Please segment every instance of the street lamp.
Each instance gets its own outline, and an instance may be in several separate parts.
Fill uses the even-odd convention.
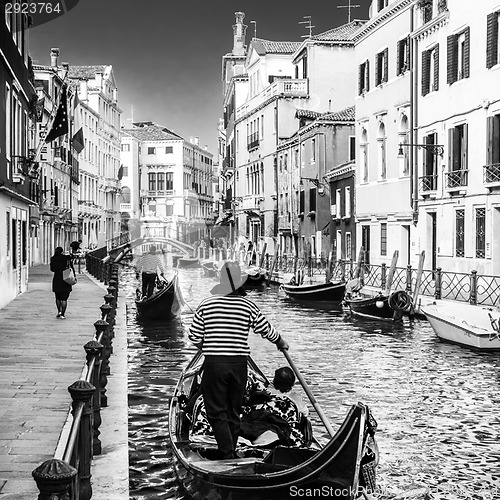
[[[444,153],[444,146],[435,144],[420,144],[400,143],[399,145],[398,158],[403,158],[404,154],[403,147],[416,147],[420,149],[424,149],[434,155],[443,157]]]
[[[312,183],[316,186],[318,190],[317,192],[319,196],[325,196],[326,192],[326,189],[324,184],[322,183],[316,178],[301,177],[300,179],[301,185],[303,180],[306,180]]]

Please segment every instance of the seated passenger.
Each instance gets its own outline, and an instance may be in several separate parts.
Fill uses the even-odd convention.
[[[295,382],[295,375],[291,368],[286,366],[276,370],[272,385],[268,390],[272,396],[285,396],[293,400],[296,404],[299,410],[304,416],[308,416],[308,408],[302,397],[301,393],[293,389]]]

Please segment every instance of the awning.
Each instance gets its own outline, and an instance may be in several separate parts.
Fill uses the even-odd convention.
[[[257,213],[251,210],[244,210],[244,211],[250,219],[253,219],[260,220],[260,215]]]
[[[217,226],[229,225],[229,224],[234,222],[234,218],[233,214],[230,214],[223,217],[219,217],[215,224]]]

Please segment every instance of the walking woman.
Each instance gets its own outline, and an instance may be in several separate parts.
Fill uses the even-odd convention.
[[[58,312],[56,318],[65,319],[65,314],[67,306],[67,300],[72,290],[72,286],[63,280],[63,272],[67,267],[71,267],[74,271],[71,255],[64,255],[62,247],[57,247],[54,254],[51,258],[50,263],[50,269],[54,274],[52,282],[52,290],[55,294],[56,304]]]

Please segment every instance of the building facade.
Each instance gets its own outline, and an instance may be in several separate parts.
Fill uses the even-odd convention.
[[[37,165],[34,161],[34,131],[32,126],[36,100],[31,62],[28,53],[26,30],[28,23],[28,15],[12,13],[3,15],[0,25],[0,109],[0,232],[2,236],[0,244],[0,308],[27,289],[30,246],[30,234],[36,235],[36,230],[31,231],[31,225],[37,228],[39,215],[38,208],[39,192],[37,188],[39,175]]]
[[[197,138],[187,141],[167,128],[150,122],[137,122],[130,128],[122,128],[122,148],[121,159],[123,167],[122,185],[130,190],[130,205],[122,204],[123,213],[132,210],[132,217],[137,213],[144,234],[173,238],[190,243],[209,236],[209,228],[214,224],[213,201],[213,191],[212,154],[200,146]]]
[[[76,91],[80,105],[80,118],[83,129],[84,147],[79,156],[80,188],[78,205],[79,209],[80,235],[84,246],[92,248],[105,246],[108,241],[119,234],[121,226],[120,205],[121,195],[118,174],[120,166],[120,124],[121,110],[118,104],[117,87],[112,66],[107,64],[99,66],[70,66],[69,71],[69,82]]]

